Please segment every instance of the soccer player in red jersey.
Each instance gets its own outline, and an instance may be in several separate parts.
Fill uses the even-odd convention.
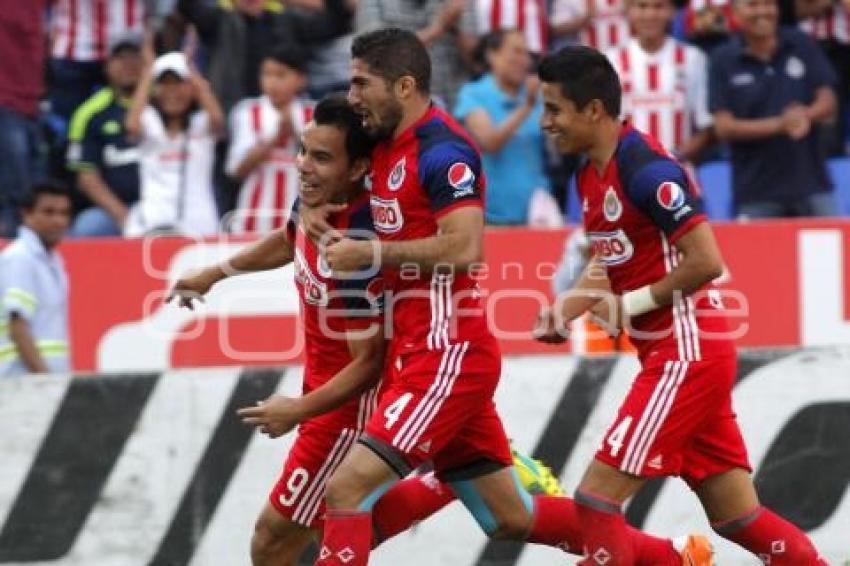
[[[732,406],[731,394],[736,375],[736,356],[719,292],[711,283],[722,271],[721,255],[686,172],[657,142],[619,121],[621,89],[615,70],[603,55],[587,47],[569,47],[543,59],[539,69],[544,99],[543,127],[563,154],[582,154],[587,160],[578,173],[578,188],[583,207],[583,222],[594,256],[574,291],[558,299],[555,308],[543,310],[536,330],[543,341],[556,341],[563,336],[564,323],[603,303],[627,326],[642,366],[575,495],[588,564],[631,565],[636,560],[631,538],[621,511],[621,504],[638,490],[648,477],[680,475],[697,494],[716,533],[742,546],[770,565],[806,566],[825,564],[806,535],[798,528],[760,505],[751,478],[747,453]]]
[[[364,266],[381,267],[387,291],[387,318],[392,320],[390,358],[395,373],[363,434],[329,482],[324,534],[318,565],[363,566],[369,561],[373,501],[390,485],[426,461],[432,462],[438,478],[448,484],[489,536],[547,544],[577,551],[582,547],[574,501],[564,497],[530,496],[518,486],[505,433],[492,399],[500,375],[501,357],[496,340],[488,329],[479,286],[469,270],[481,260],[483,225],[482,209],[484,184],[478,150],[456,122],[429,102],[430,63],[427,52],[414,33],[388,28],[356,37],[352,49],[352,76],[349,99],[362,118],[365,128],[380,140],[373,153],[370,183],[372,213],[378,240],[370,242],[351,240],[319,221],[328,209],[302,210],[302,218],[311,237],[324,240],[328,264],[334,271],[355,272]],[[631,531],[641,565],[657,564],[658,552],[675,551],[670,541]]]
[[[299,434],[257,523],[251,547],[253,565],[294,565],[322,524],[325,487],[329,478],[362,431],[377,401],[376,383],[383,369],[384,338],[381,326],[382,281],[377,272],[351,278],[335,278],[312,241],[297,226],[298,201],[286,226],[264,237],[224,263],[179,279],[170,296],[189,308],[217,282],[236,274],[272,269],[294,262],[305,336],[306,359],[302,397],[293,400],[276,394],[254,407],[239,410],[246,422],[257,426],[274,438],[301,424]],[[305,129],[297,162],[301,180],[299,200],[306,205],[317,205],[327,202],[348,202],[350,206],[329,218],[335,229],[361,238],[373,232],[368,196],[361,183],[369,165],[371,143],[345,97],[327,97],[316,106],[314,120]],[[393,510],[391,514],[380,511],[375,517],[380,539],[388,538],[440,509],[455,498],[447,488],[426,478],[412,477],[388,492],[378,509]],[[411,512],[398,508],[399,496],[416,502],[418,508]]]

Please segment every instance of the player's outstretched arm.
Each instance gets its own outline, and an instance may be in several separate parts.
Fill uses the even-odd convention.
[[[261,239],[247,246],[223,262],[182,276],[173,286],[166,299],[167,303],[179,298],[178,306],[194,309],[193,300],[203,301],[203,296],[218,282],[234,275],[275,269],[290,263],[294,257],[293,246],[285,227],[268,234]]]
[[[384,338],[380,330],[380,323],[376,322],[368,329],[348,332],[348,346],[353,360],[331,379],[305,396],[298,398],[291,398],[279,395],[274,395],[252,407],[241,408],[237,412],[244,423],[257,427],[264,433],[274,438],[285,434],[307,419],[332,411],[376,383],[380,377],[384,362]]]

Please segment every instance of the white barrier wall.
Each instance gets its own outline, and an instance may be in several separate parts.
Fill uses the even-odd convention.
[[[114,566],[156,565],[233,566],[248,564],[247,549],[254,519],[292,441],[292,437],[271,441],[241,426],[233,411],[276,390],[294,396],[300,388],[300,367],[273,370],[194,370],[108,377],[30,377],[0,381],[0,564]],[[764,501],[807,529],[830,564],[850,564],[850,348],[742,355],[735,401]],[[582,360],[562,355],[506,359],[497,402],[516,445],[547,460],[559,473],[568,490],[573,490],[638,366],[633,358]],[[487,566],[506,565],[533,566],[570,563],[559,551],[528,545],[488,542],[457,502],[431,520],[379,548],[371,563],[380,566]],[[695,499],[678,479],[650,483],[626,509],[630,520],[655,534],[674,535],[694,530],[710,533]],[[719,565],[759,563],[714,535]]]

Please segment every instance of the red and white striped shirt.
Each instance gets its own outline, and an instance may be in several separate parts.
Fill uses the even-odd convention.
[[[522,30],[530,52],[539,54],[546,53],[548,46],[548,27],[544,0],[477,0],[478,30],[480,36],[498,29],[515,29]]]
[[[269,158],[261,164],[244,180],[238,196],[237,205],[230,226],[234,233],[266,232],[283,226],[297,194],[299,181],[295,163],[301,132],[312,117],[313,105],[296,99],[289,106],[293,135],[282,144],[274,148]],[[277,136],[280,122],[280,113],[266,96],[243,100],[232,109],[230,118],[231,142],[225,167],[228,174],[233,175],[248,153],[261,141],[272,140]]]
[[[146,28],[147,14],[144,0],[56,0],[53,10],[51,23],[52,57],[76,61],[99,61],[106,58],[111,40],[124,34],[133,33],[143,34]]]
[[[819,16],[801,21],[799,26],[813,38],[817,40],[834,40],[843,44],[850,44],[850,9],[841,3],[840,0],[836,0],[827,12]]]
[[[710,126],[713,121],[707,105],[707,65],[705,55],[698,49],[668,37],[661,50],[650,54],[642,48],[636,39],[630,39],[628,46],[606,53],[619,75],[623,89],[623,115],[631,121],[636,129],[647,133],[660,142],[663,147],[671,152],[681,148],[685,141],[692,136],[694,127],[700,130]]]
[[[563,24],[568,19],[586,16],[592,9],[593,15],[590,21],[579,33],[579,42],[603,52],[626,45],[630,36],[630,28],[627,20],[624,0],[555,0],[553,8],[553,25]]]

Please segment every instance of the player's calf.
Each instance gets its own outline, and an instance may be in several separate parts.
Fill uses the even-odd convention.
[[[251,542],[251,560],[253,566],[295,566],[298,560],[315,535],[315,531],[297,524],[281,516],[271,505],[267,503],[256,522]]]
[[[513,468],[502,468],[502,469],[471,479],[449,481],[450,487],[471,513],[482,529],[490,537],[496,539],[525,540],[531,528],[533,519],[533,502],[531,497],[522,487]]]

